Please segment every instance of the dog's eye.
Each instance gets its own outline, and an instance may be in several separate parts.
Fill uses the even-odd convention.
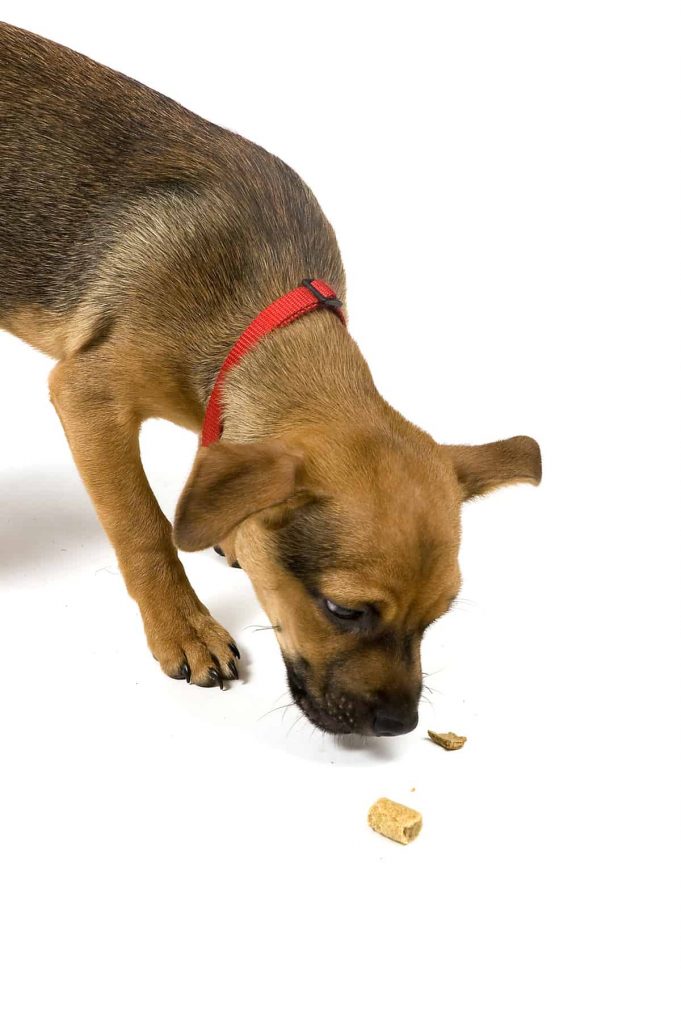
[[[337,604],[329,599],[324,599],[324,604],[327,610],[336,618],[348,621],[355,621],[360,619],[365,616],[366,612],[364,609],[353,609],[341,606]]]

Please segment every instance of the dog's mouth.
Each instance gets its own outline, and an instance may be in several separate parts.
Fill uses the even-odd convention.
[[[348,734],[361,731],[349,701],[341,697],[336,699],[326,696],[323,702],[311,695],[308,690],[305,677],[306,666],[300,661],[294,662],[285,658],[289,689],[295,702],[311,723],[324,732],[335,734]]]

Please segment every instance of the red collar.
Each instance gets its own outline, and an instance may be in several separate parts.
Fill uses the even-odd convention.
[[[260,339],[273,330],[291,323],[307,313],[320,308],[330,308],[345,324],[345,317],[341,308],[342,304],[328,284],[319,279],[305,279],[298,287],[281,296],[259,313],[249,324],[233,346],[218,373],[206,408],[201,437],[201,446],[208,446],[219,440],[222,432],[221,413],[222,386],[227,374]]]

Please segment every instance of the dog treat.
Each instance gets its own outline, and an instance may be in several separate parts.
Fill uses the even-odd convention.
[[[444,733],[437,733],[428,729],[428,735],[432,741],[447,750],[457,750],[461,748],[466,741],[467,737],[458,735],[452,732]]]
[[[371,828],[382,835],[401,844],[407,844],[417,837],[422,828],[422,817],[419,812],[403,805],[385,798],[380,798],[370,808],[368,816],[368,822]]]

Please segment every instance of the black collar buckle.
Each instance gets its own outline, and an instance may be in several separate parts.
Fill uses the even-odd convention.
[[[342,306],[342,302],[336,295],[326,296],[322,293],[314,286],[313,281],[315,279],[304,279],[301,283],[302,286],[306,287],[320,304],[329,308],[338,308]]]

